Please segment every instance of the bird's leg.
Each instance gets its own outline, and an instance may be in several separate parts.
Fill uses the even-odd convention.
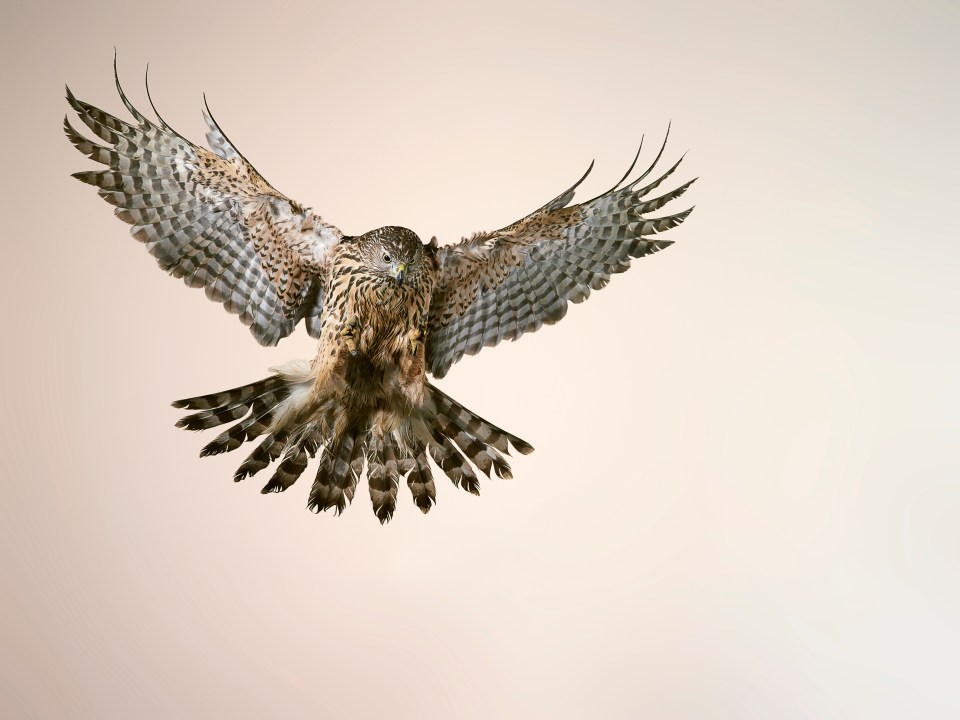
[[[358,316],[353,314],[353,317],[345,324],[340,333],[341,338],[345,344],[351,355],[355,356],[358,351],[362,327]]]
[[[399,364],[398,382],[402,393],[413,406],[418,407],[423,404],[424,382],[424,343],[426,334],[423,323],[418,323],[403,337],[406,347],[400,355]]]

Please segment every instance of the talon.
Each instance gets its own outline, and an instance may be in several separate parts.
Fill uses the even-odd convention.
[[[351,355],[356,356],[358,352],[361,332],[361,325],[358,316],[354,315],[346,324],[341,331],[340,335]]]
[[[423,339],[424,335],[422,328],[418,327],[411,330],[408,336],[410,347],[411,354],[416,354],[419,346]]]

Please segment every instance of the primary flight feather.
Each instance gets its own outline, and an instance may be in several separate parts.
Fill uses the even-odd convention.
[[[524,218],[498,231],[478,233],[453,245],[425,244],[407,228],[390,226],[349,237],[314,211],[277,192],[232,144],[205,107],[209,151],[186,140],[161,119],[149,120],[131,104],[121,86],[114,66],[117,91],[136,124],[125,122],[67,93],[67,100],[79,119],[101,142],[87,140],[65,117],[64,132],[77,149],[107,169],[75,173],[74,177],[94,186],[163,268],[239,316],[260,344],[273,346],[302,322],[318,343],[317,357],[276,368],[271,376],[243,387],[175,402],[174,406],[194,410],[177,424],[196,431],[234,423],[200,451],[202,456],[234,450],[246,441],[261,440],[234,475],[238,481],[279,461],[263,493],[287,490],[319,451],[319,466],[309,498],[309,509],[344,511],[365,472],[374,511],[382,523],[393,517],[400,481],[405,479],[417,507],[427,513],[437,494],[428,457],[458,486],[478,495],[477,470],[510,478],[510,468],[503,456],[511,446],[523,454],[533,451],[528,443],[484,420],[427,382],[427,372],[439,379],[463,356],[553,323],[565,315],[569,301],[580,302],[630,266],[630,261],[671,245],[657,234],[681,223],[692,210],[655,217],[649,215],[685,192],[693,180],[658,196],[650,197],[681,161],[650,180],[667,140],[646,172],[627,183],[637,158],[619,184],[590,201],[570,206],[578,183]]]

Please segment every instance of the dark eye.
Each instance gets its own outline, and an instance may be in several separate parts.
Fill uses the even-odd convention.
[[[382,257],[383,262],[385,263],[389,263],[393,260],[392,259],[390,255],[386,253],[384,253]]]

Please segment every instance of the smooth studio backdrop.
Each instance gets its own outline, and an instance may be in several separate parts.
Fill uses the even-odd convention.
[[[946,718],[960,715],[955,682],[960,655],[960,475],[958,463],[958,182],[957,5],[953,3],[694,3],[672,2],[409,3],[66,3],[9,5],[2,10],[3,406],[0,440],[0,716],[6,718],[339,717],[494,718]],[[111,75],[114,46],[128,94],[145,109],[142,75],[149,61],[154,101],[174,128],[200,142],[202,91],[229,136],[275,186],[351,233],[396,223],[445,242],[512,222],[566,188],[595,157],[597,167],[579,197],[589,198],[621,177],[643,133],[648,161],[673,120],[667,163],[690,151],[675,179],[701,178],[675,208],[698,205],[668,250],[640,261],[558,324],[462,361],[440,384],[446,392],[538,448],[514,462],[515,481],[487,481],[476,499],[438,476],[438,506],[422,517],[402,487],[396,518],[380,528],[363,487],[343,517],[305,511],[311,471],[284,495],[260,496],[261,477],[233,485],[237,454],[200,460],[196,452],[208,439],[175,429],[170,400],[251,382],[279,361],[310,356],[314,344],[302,331],[273,349],[261,349],[234,317],[164,274],[92,190],[68,175],[92,167],[61,135],[65,81],[81,98],[122,116]]]

